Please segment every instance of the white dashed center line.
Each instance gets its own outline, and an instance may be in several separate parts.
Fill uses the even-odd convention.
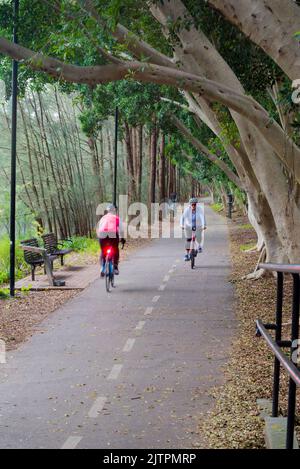
[[[136,327],[135,329],[137,330],[141,330],[144,326],[145,325],[145,321],[139,321],[139,322]]]
[[[123,366],[122,364],[117,364],[113,366],[111,371],[107,378],[109,380],[116,380],[118,377],[120,373]]]
[[[157,289],[160,291],[164,291],[166,287],[166,284],[162,284],[164,285],[159,285],[161,286]]]
[[[98,397],[93,405],[90,410],[88,414],[89,417],[92,418],[97,418],[102,410],[104,406],[106,401],[106,397]]]
[[[69,437],[61,448],[62,449],[75,449],[82,439],[82,437],[72,436],[70,437]]]
[[[170,276],[168,275],[166,275],[163,280],[163,282],[168,282],[170,278]]]
[[[155,303],[159,300],[160,296],[154,296],[152,300],[153,303]]]
[[[145,311],[144,315],[150,315],[153,311],[153,307],[147,307]]]
[[[123,349],[123,352],[128,352],[132,350],[130,349],[132,349],[136,339],[128,339]]]

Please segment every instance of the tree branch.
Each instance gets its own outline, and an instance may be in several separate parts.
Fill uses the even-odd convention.
[[[277,122],[271,118],[266,110],[252,98],[239,93],[227,86],[205,78],[176,69],[142,62],[124,62],[120,64],[113,64],[98,66],[81,67],[76,65],[66,64],[59,60],[36,53],[22,46],[13,43],[0,36],[0,52],[18,61],[25,61],[27,65],[36,70],[45,72],[57,79],[75,83],[82,83],[94,86],[100,83],[106,83],[126,79],[132,79],[143,82],[169,85],[205,96],[212,101],[216,101],[235,111],[252,122],[276,152],[281,160],[289,170],[294,172],[296,180],[300,183],[300,150],[291,139],[286,136],[283,130]]]
[[[220,160],[217,156],[210,152],[208,148],[204,145],[197,139],[195,138],[189,130],[174,114],[171,118],[172,121],[177,128],[198,151],[209,159],[213,163],[217,165],[235,185],[241,189],[244,189],[241,181],[235,173],[228,167],[224,161]]]

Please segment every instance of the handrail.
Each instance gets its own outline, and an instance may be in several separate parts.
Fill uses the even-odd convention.
[[[268,344],[274,353],[277,358],[288,373],[291,378],[292,378],[296,385],[300,387],[300,372],[293,362],[292,363],[288,357],[284,354],[268,332],[261,320],[256,321],[257,328]]]
[[[257,330],[259,335],[263,336],[275,356],[274,361],[273,386],[272,417],[278,417],[279,409],[280,369],[281,365],[286,370],[289,376],[288,404],[287,417],[286,449],[293,449],[294,445],[294,432],[296,408],[296,387],[300,385],[300,372],[298,368],[292,361],[294,352],[298,355],[297,348],[299,337],[300,299],[300,265],[296,264],[286,264],[262,263],[258,266],[265,270],[277,272],[277,289],[276,312],[276,324],[263,324],[261,320],[256,321]],[[290,340],[282,340],[283,293],[284,287],[284,274],[291,274],[293,279],[292,318]],[[288,345],[290,349],[290,356],[289,358],[280,350]],[[267,331],[271,329],[275,331],[275,339]]]

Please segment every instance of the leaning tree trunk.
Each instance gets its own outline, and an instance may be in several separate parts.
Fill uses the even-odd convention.
[[[228,20],[236,26],[252,41],[263,49],[284,71],[292,80],[300,79],[300,56],[299,41],[295,39],[294,34],[299,31],[300,19],[300,7],[296,5],[294,0],[253,0],[249,1],[237,0],[206,0],[209,4],[220,12]]]

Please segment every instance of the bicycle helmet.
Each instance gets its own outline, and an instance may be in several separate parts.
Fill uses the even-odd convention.
[[[195,204],[199,203],[198,202],[198,199],[195,197],[194,197],[190,199],[189,202],[190,205]]]

